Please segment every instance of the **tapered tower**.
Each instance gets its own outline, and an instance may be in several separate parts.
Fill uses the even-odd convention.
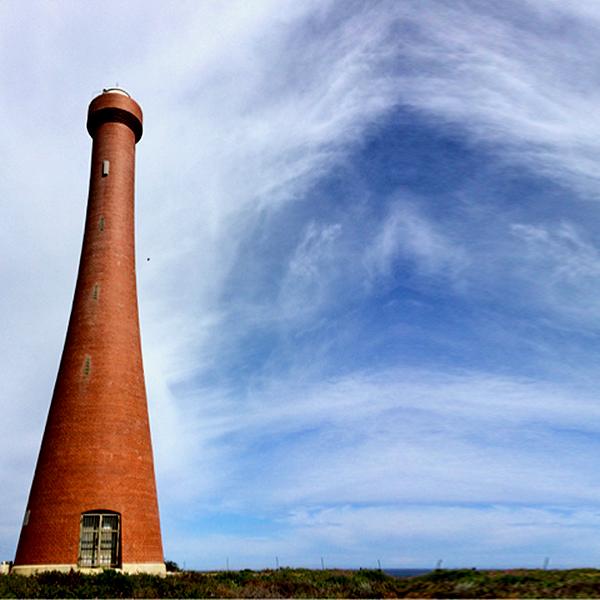
[[[134,195],[135,147],[142,134],[142,112],[138,104],[123,90],[111,87],[93,100],[89,106],[87,128],[93,139],[89,193],[84,237],[73,305],[64,348],[12,571],[23,574],[46,570],[117,568],[127,572],[165,572],[140,342],[134,252]]]

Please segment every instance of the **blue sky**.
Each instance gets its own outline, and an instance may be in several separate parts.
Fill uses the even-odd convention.
[[[1,210],[0,389],[0,560],[13,556],[65,334],[81,245],[91,143],[84,126],[87,104],[104,86],[120,83],[144,107],[145,133],[138,147],[136,224],[140,318],[166,557],[192,568],[261,568],[275,565],[345,566],[430,567],[443,558],[445,566],[541,566],[546,556],[554,566],[596,566],[600,560],[599,454],[600,254],[600,117],[600,8],[595,1],[377,1],[369,2],[260,0],[255,2],[127,2],[5,2],[0,7]]]

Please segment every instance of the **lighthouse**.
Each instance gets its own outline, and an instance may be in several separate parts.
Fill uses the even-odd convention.
[[[72,570],[93,571],[105,568],[160,574],[165,572],[141,349],[135,271],[134,212],[135,149],[143,130],[142,110],[126,91],[119,88],[108,88],[91,102],[88,110],[87,129],[93,140],[87,213],[78,276],[66,338],[28,501],[26,506],[13,569],[15,573],[27,574],[50,570]]]

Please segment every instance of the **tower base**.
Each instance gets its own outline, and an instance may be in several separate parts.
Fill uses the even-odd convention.
[[[76,571],[85,574],[97,574],[106,569],[98,568],[90,568],[80,567],[76,564],[39,564],[37,565],[14,565],[11,570],[11,574],[29,576],[39,573],[52,571],[65,572]],[[166,568],[165,563],[124,563],[121,568],[109,569],[120,573],[129,574],[148,574],[162,576],[166,576]]]

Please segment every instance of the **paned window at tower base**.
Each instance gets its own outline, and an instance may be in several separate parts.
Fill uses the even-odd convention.
[[[79,567],[86,568],[102,567],[107,568],[118,568],[120,564],[120,514],[104,511],[82,513],[81,520],[80,543],[78,563]]]

